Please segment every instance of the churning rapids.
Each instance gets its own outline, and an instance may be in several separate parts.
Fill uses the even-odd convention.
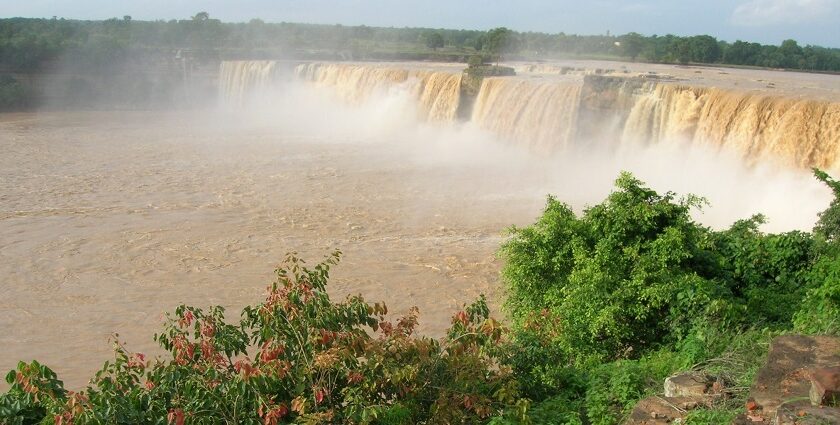
[[[17,360],[37,359],[55,368],[71,387],[80,387],[109,356],[108,336],[114,331],[136,351],[158,353],[151,338],[162,322],[162,313],[181,303],[203,306],[221,303],[234,317],[238,308],[258,301],[276,266],[287,251],[297,250],[312,263],[336,248],[346,253],[330,286],[336,297],[360,292],[370,301],[384,300],[397,315],[414,305],[420,306],[422,332],[440,335],[457,307],[485,292],[497,306],[499,261],[495,256],[507,225],[528,225],[539,214],[547,194],[554,194],[579,210],[605,197],[620,169],[631,171],[657,189],[705,195],[712,205],[695,217],[718,228],[761,211],[770,218],[766,230],[808,229],[831,195],[810,177],[808,167],[817,166],[837,172],[840,154],[840,94],[821,87],[840,87],[840,77],[768,72],[664,67],[603,71],[604,64],[516,65],[519,76],[488,78],[470,94],[460,68],[450,65],[406,64],[297,64],[282,62],[223,62],[219,79],[221,106],[200,112],[53,112],[0,115],[0,274],[4,278],[0,295],[0,369],[11,369]],[[697,71],[718,79],[700,81]]]

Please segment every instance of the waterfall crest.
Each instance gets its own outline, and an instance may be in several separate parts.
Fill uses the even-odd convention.
[[[492,77],[483,81],[473,109],[472,120],[480,126],[514,142],[525,145],[537,151],[545,152],[560,151],[574,140],[582,81],[553,82],[516,79],[501,77]]]
[[[840,103],[790,98],[738,91],[667,84],[659,84],[648,94],[640,97],[629,113],[622,137],[622,143],[648,144],[674,142],[734,150],[749,161],[755,162],[767,157],[773,157],[791,165],[801,167],[833,167],[840,158]]]
[[[345,102],[356,104],[370,100],[376,94],[398,92],[414,100],[422,120],[444,122],[467,119],[509,141],[541,153],[561,152],[572,146],[597,143],[612,149],[667,143],[680,143],[735,152],[751,164],[770,158],[791,166],[836,169],[840,166],[840,102],[794,98],[758,92],[683,85],[667,81],[652,81],[633,77],[590,75],[491,77],[484,79],[475,98],[462,92],[462,73],[449,70],[438,70],[416,64],[396,65],[337,63],[304,63],[295,66],[293,74],[300,80],[329,89]],[[281,67],[274,61],[236,61],[221,63],[219,84],[220,97],[227,105],[242,105],[252,92],[269,88],[277,79]]]
[[[270,88],[274,82],[279,68],[277,61],[223,61],[220,66],[219,83],[219,90],[220,98],[225,105],[242,106],[250,94]]]
[[[357,104],[367,100],[376,93],[386,93],[393,90],[405,90],[418,101],[418,107],[422,118],[432,121],[454,121],[460,102],[461,73],[415,69],[407,69],[384,66],[345,64],[310,63],[298,65],[294,73],[301,79],[312,82],[320,86],[333,88],[340,97],[348,102]]]

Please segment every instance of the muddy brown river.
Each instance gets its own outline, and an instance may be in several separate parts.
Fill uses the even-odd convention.
[[[499,264],[494,255],[506,225],[531,220],[543,201],[538,197],[493,197],[493,179],[480,170],[405,162],[406,151],[397,145],[374,143],[332,143],[264,130],[222,129],[205,126],[206,117],[191,114],[127,113],[59,113],[3,115],[0,119],[0,205],[0,329],[0,369],[6,371],[18,361],[36,359],[53,367],[71,388],[81,386],[110,355],[109,336],[116,331],[132,350],[157,353],[152,337],[162,324],[162,313],[184,303],[200,306],[219,304],[229,308],[234,319],[243,305],[258,302],[276,267],[288,251],[297,251],[311,263],[338,248],[345,253],[329,288],[337,297],[359,292],[372,301],[385,300],[397,314],[416,304],[421,310],[421,330],[439,336],[448,324],[448,317],[462,304],[484,293],[495,299]]]
[[[595,152],[547,158],[495,141],[491,135],[458,123],[418,124],[403,110],[405,103],[389,98],[370,108],[335,109],[320,100],[291,95],[273,110],[250,114],[219,110],[200,112],[55,112],[0,114],[0,359],[0,372],[13,368],[18,360],[37,359],[55,369],[70,388],[80,388],[111,355],[110,336],[116,332],[132,351],[160,354],[151,336],[162,327],[163,313],[182,303],[198,306],[223,305],[234,319],[240,307],[259,302],[275,268],[289,251],[296,251],[312,264],[337,248],[345,252],[328,288],[335,297],[361,293],[370,301],[385,301],[396,315],[418,305],[422,333],[442,336],[451,315],[464,303],[486,293],[498,314],[501,297],[497,252],[507,226],[529,224],[538,216],[548,193],[554,193],[578,209],[604,198],[619,170],[630,169],[660,190],[692,191],[707,196],[714,206],[697,218],[716,227],[761,211],[769,216],[773,230],[809,229],[818,211],[826,207],[831,195],[803,171],[741,168],[737,158],[674,150],[606,155]]]

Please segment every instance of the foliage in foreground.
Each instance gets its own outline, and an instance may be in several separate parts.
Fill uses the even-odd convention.
[[[325,292],[330,267],[338,261],[338,253],[309,270],[294,255],[288,258],[262,304],[244,308],[239,323],[227,323],[221,306],[203,310],[182,305],[168,319],[164,331],[155,338],[172,356],[167,360],[149,360],[139,353],[131,353],[117,343],[115,361],[107,363],[83,392],[68,392],[50,369],[35,362],[21,365],[6,377],[12,388],[0,398],[0,422],[22,424],[41,423],[201,424],[354,423],[406,424],[423,423],[475,423],[502,414],[503,407],[521,419],[528,404],[519,398],[516,380],[489,350],[503,335],[499,323],[491,319],[483,298],[455,315],[447,337],[440,341],[414,335],[418,312],[414,311],[394,322],[386,320],[387,308],[381,304],[367,304],[359,295],[335,304]]]
[[[292,255],[280,269],[264,303],[243,309],[239,323],[228,323],[221,308],[178,307],[157,339],[172,358],[149,361],[117,344],[115,361],[107,363],[84,391],[68,392],[52,371],[36,362],[23,364],[6,376],[12,390],[0,396],[0,423],[147,423],[151,424],[280,423],[366,423],[389,424],[439,423],[540,424],[619,424],[638,399],[661,392],[663,379],[674,372],[691,369],[705,371],[721,379],[728,395],[711,408],[691,412],[687,424],[726,424],[739,412],[771,338],[789,331],[840,334],[840,203],[837,199],[822,213],[813,233],[791,232],[770,235],[759,230],[761,215],[734,223],[728,230],[716,231],[693,222],[689,212],[705,203],[701,198],[656,193],[630,174],[622,174],[609,198],[577,215],[567,206],[550,197],[543,216],[532,226],[514,229],[501,251],[506,260],[503,272],[512,324],[509,330],[490,318],[483,298],[454,315],[449,333],[440,341],[415,335],[417,310],[394,322],[386,320],[387,308],[353,296],[335,304],[325,292],[330,269],[338,260],[338,254],[310,269]],[[840,198],[840,184],[818,170],[814,173]]]
[[[618,424],[638,399],[662,391],[662,379],[679,370],[704,369],[725,380],[730,398],[716,409],[693,412],[688,423],[715,423],[722,418],[734,416],[773,335],[783,332],[840,333],[840,254],[836,229],[840,227],[837,198],[822,215],[812,234],[796,231],[770,235],[759,231],[762,215],[734,223],[728,230],[714,231],[691,220],[691,208],[700,208],[705,201],[692,196],[677,198],[673,193],[659,194],[629,174],[623,173],[616,182],[616,190],[602,203],[575,214],[569,206],[549,197],[544,213],[533,226],[511,229],[511,237],[500,250],[506,261],[502,274],[509,294],[505,304],[514,322],[512,331],[519,346],[511,346],[511,365],[527,396],[536,402],[533,412],[557,399],[577,400],[564,408],[595,424]],[[827,184],[840,200],[840,185],[817,169],[816,177]]]

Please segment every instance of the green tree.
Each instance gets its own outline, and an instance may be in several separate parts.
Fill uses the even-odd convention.
[[[720,47],[717,40],[713,37],[706,35],[702,35],[688,38],[688,43],[691,57],[691,61],[701,63],[715,63],[720,59],[721,53]]]
[[[620,37],[621,56],[629,57],[634,61],[645,48],[645,38],[639,34],[634,32],[632,32]]]
[[[668,55],[672,61],[676,61],[683,64],[689,63],[692,59],[692,53],[691,44],[687,38],[676,38],[670,42],[668,49]]]
[[[209,13],[204,11],[200,11],[202,12],[199,12],[191,18],[194,21],[202,22],[207,21],[210,19]]]
[[[444,38],[439,32],[429,31],[422,34],[421,38],[426,47],[436,50],[444,46]]]
[[[818,180],[822,181],[833,191],[834,197],[829,207],[824,211],[819,214],[819,218],[814,228],[814,233],[821,236],[827,240],[833,242],[840,241],[840,181],[834,179],[822,170],[814,169],[814,173]]]
[[[723,55],[723,61],[726,63],[740,65],[754,65],[756,62],[761,51],[761,45],[754,43],[750,43],[738,40],[726,48]]]
[[[511,229],[511,238],[501,249],[506,261],[503,276],[508,288],[508,309],[519,324],[535,312],[547,310],[563,329],[558,341],[572,357],[582,360],[588,358],[603,360],[639,355],[649,347],[662,342],[675,335],[685,334],[693,325],[692,320],[702,320],[713,315],[710,302],[722,296],[710,282],[693,271],[693,263],[704,256],[706,229],[693,223],[689,215],[690,209],[701,206],[701,200],[691,196],[678,201],[671,192],[660,196],[629,174],[623,173],[616,182],[616,190],[602,203],[585,210],[581,217],[577,217],[568,206],[550,198],[543,215],[534,226]]]
[[[789,39],[782,42],[778,50],[784,57],[782,65],[787,68],[802,68],[804,64],[803,50],[795,40]]]
[[[501,60],[504,54],[516,51],[518,43],[514,32],[504,27],[499,27],[488,31],[482,44],[482,48],[491,54],[495,58],[497,63]]]

